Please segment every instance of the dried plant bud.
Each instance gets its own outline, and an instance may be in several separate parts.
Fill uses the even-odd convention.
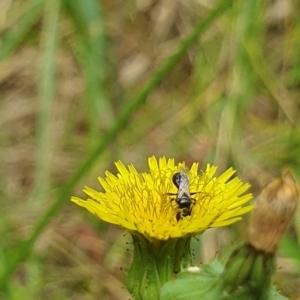
[[[282,179],[275,179],[268,184],[266,186],[256,199],[256,207],[252,215],[248,229],[248,237],[250,244],[258,250],[261,250],[267,252],[274,252],[284,233],[287,228],[290,221],[293,216],[297,206],[299,194],[295,180],[289,170],[283,177]]]

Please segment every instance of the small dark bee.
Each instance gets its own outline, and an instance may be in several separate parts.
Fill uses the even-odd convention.
[[[193,202],[195,201],[191,196],[190,192],[189,191],[189,183],[188,176],[182,171],[179,172],[174,174],[172,178],[172,180],[174,184],[178,189],[178,193],[176,194],[169,194],[172,195],[176,195],[177,197],[171,200],[175,200],[178,206],[181,210],[181,211],[177,213],[176,217],[177,221],[178,221],[184,217],[191,215],[192,207]]]

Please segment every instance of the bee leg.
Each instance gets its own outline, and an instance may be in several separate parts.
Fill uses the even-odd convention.
[[[170,202],[175,201],[176,201],[176,198],[171,198],[170,200],[172,201]]]

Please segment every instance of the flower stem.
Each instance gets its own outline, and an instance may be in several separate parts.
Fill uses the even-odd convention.
[[[172,277],[180,271],[181,266],[187,266],[190,260],[190,238],[171,239],[166,241],[156,240],[149,240],[142,235],[137,233],[132,233],[134,248],[134,253],[133,262],[128,277],[127,285],[128,289],[136,300],[140,300],[159,299],[161,286],[166,282],[172,279]]]

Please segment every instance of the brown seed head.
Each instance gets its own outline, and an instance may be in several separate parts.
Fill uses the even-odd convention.
[[[256,206],[247,229],[248,233],[248,239],[251,245],[257,249],[267,252],[274,252],[284,233],[287,228],[290,221],[293,216],[297,206],[299,193],[295,180],[289,170],[283,177],[282,179],[275,179],[268,184],[265,187],[256,199]]]

